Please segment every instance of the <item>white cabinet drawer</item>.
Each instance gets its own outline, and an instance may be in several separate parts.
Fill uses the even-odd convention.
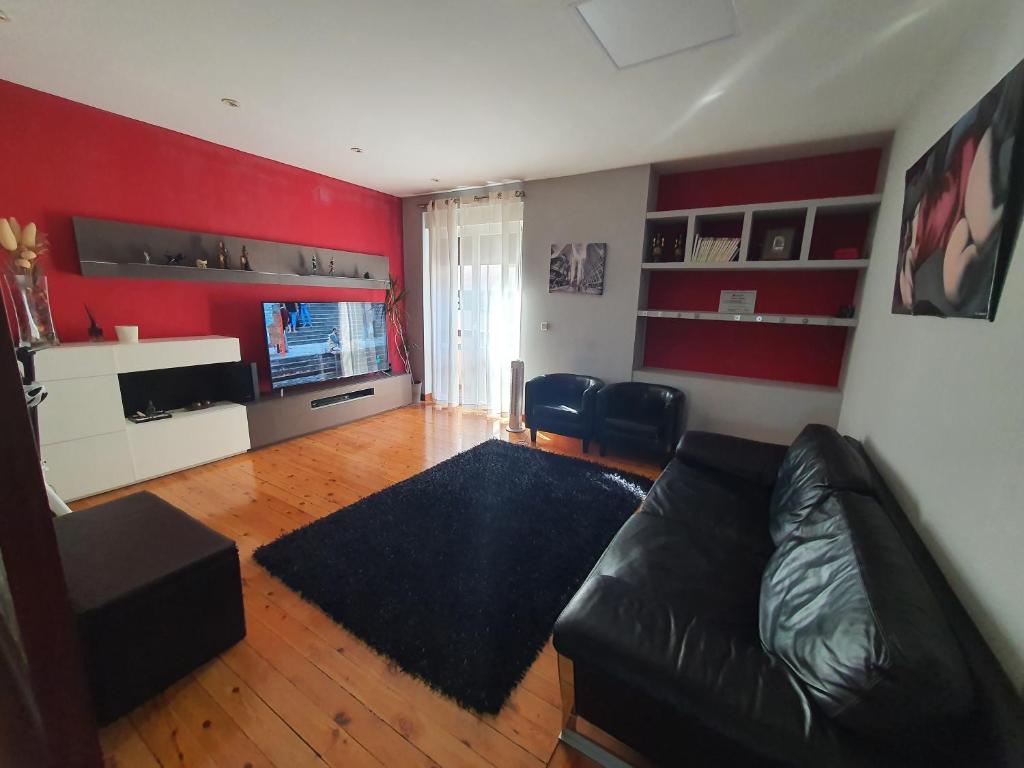
[[[69,344],[38,350],[34,356],[36,381],[47,382],[64,379],[98,376],[117,373],[114,352],[114,344],[85,344]]]
[[[44,381],[48,395],[39,408],[40,442],[44,445],[125,430],[125,420],[117,375],[109,375],[86,378]]]
[[[47,479],[62,499],[69,501],[127,485],[136,482],[126,432],[122,431],[113,434],[101,435],[42,446],[42,456],[47,465]]]
[[[143,340],[138,343],[120,344],[114,346],[117,371],[121,373],[193,366],[227,362],[236,362],[240,360],[240,348],[238,339],[231,337],[207,337],[192,339],[169,339]]]
[[[244,452],[250,447],[246,410],[244,406],[232,403],[221,403],[204,410],[190,412],[174,411],[172,418],[141,424],[128,424],[128,435],[136,478],[141,480],[166,474]]]

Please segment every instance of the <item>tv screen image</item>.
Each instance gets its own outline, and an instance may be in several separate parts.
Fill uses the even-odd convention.
[[[332,380],[390,370],[384,303],[366,302],[272,302],[262,304],[272,384],[273,389]]]

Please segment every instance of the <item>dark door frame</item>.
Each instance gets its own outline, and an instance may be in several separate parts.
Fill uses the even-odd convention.
[[[0,462],[4,478],[0,483],[0,546],[22,653],[0,654],[0,664],[27,682],[27,691],[19,697],[19,686],[6,686],[0,693],[4,705],[17,705],[13,698],[31,696],[35,701],[19,702],[24,710],[38,714],[40,745],[46,757],[45,765],[54,768],[98,768],[102,763],[98,734],[86,684],[74,618],[69,601],[34,436],[20,378],[5,305],[0,300],[0,424],[4,433],[0,445]],[[0,740],[0,764],[18,765],[8,760],[23,760]],[[35,734],[26,731],[24,740],[32,740]]]

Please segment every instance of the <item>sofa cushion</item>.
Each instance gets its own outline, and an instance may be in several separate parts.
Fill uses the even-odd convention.
[[[731,557],[752,557],[759,568],[763,567],[774,548],[768,532],[766,511],[771,489],[724,472],[690,465],[674,459],[668,465],[643,501],[640,509],[643,513],[681,522],[687,527],[690,536],[712,541],[727,548]]]
[[[604,431],[608,433],[615,433],[631,437],[647,439],[657,439],[659,432],[657,425],[621,418],[606,417],[603,422],[602,426]]]
[[[870,496],[837,491],[815,504],[771,557],[762,579],[759,624],[764,647],[784,660],[804,684],[813,700],[825,713],[856,732],[904,739],[927,735],[927,730],[967,713],[972,703],[972,687],[963,657],[937,601],[883,508]]]
[[[769,510],[769,526],[772,539],[777,546],[797,527],[805,516],[832,491],[845,490],[868,494],[874,492],[869,468],[861,455],[834,428],[813,424],[806,427],[787,450],[777,476]]]

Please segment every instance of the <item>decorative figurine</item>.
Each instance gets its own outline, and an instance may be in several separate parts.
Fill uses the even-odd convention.
[[[683,261],[683,252],[685,239],[683,235],[677,235],[674,241],[674,252],[675,261]]]
[[[92,314],[87,305],[84,305],[88,317],[90,322],[90,325],[87,332],[90,341],[103,341],[103,331],[97,324]]]
[[[218,267],[221,269],[227,269],[227,253],[223,241],[219,241],[218,246],[218,252],[217,256],[218,262]]]
[[[353,267],[353,271],[351,276],[354,278],[359,278],[360,276],[359,272],[358,271],[358,266],[354,266],[356,267]]]
[[[201,269],[206,269],[208,266],[208,260],[196,258],[195,263],[195,267]]]
[[[328,274],[332,276],[334,275],[335,267],[335,262],[333,256],[330,260],[329,265]]]
[[[318,256],[315,251],[312,257],[312,265],[311,274],[316,275],[319,271],[319,267]]]
[[[152,400],[148,400],[146,408],[144,412],[147,417],[151,417],[155,416],[158,412]]]
[[[371,279],[371,276],[369,272],[368,271],[363,273],[363,279],[367,279],[367,280]]]
[[[665,237],[656,233],[653,235],[652,242],[652,255],[655,261],[660,261],[660,257],[662,256],[665,243]]]
[[[242,270],[247,271],[252,271],[249,261],[247,253],[247,249],[245,245],[243,245],[241,250],[240,261],[240,265]]]
[[[179,265],[183,264],[184,258],[183,253],[179,253],[175,255],[169,254],[165,254],[165,258],[168,265]]]
[[[150,264],[150,255],[147,251],[143,251],[144,263],[146,264]]]

